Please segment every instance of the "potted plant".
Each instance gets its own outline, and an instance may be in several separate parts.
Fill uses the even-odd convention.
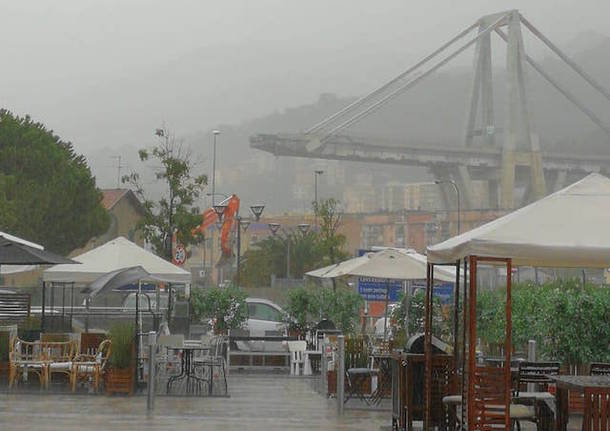
[[[111,350],[108,365],[104,375],[105,390],[107,394],[116,393],[126,393],[130,396],[133,392],[135,372],[134,367],[135,354],[134,347],[135,329],[134,324],[120,323],[113,326],[110,330]]]
[[[9,332],[0,332],[0,376],[8,375],[9,366],[10,334]]]

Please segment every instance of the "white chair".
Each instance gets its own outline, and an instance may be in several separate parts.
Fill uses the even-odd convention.
[[[290,375],[301,375],[301,367],[305,368],[305,352],[307,344],[306,341],[288,341],[288,347],[290,354],[290,364],[291,368]]]

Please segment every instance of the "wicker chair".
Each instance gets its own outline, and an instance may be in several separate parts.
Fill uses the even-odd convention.
[[[18,379],[18,378],[32,372],[38,376],[41,388],[46,387],[47,377],[47,368],[42,356],[42,351],[40,347],[40,342],[29,342],[22,340],[17,337],[13,337],[10,343],[9,360],[9,391]]]
[[[75,357],[72,363],[71,376],[71,386],[72,392],[75,392],[78,381],[91,381],[93,384],[93,388],[96,392],[100,389],[102,378],[111,350],[111,343],[108,339],[101,342],[95,355],[87,354],[80,354]]]
[[[53,374],[63,374],[70,379],[72,370],[72,361],[74,357],[75,349],[75,343],[72,341],[49,341],[45,342],[41,342],[40,344],[44,361],[47,369],[45,386],[48,387]]]

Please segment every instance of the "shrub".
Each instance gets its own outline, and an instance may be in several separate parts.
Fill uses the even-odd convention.
[[[351,334],[355,332],[360,316],[360,310],[363,304],[362,297],[350,288],[341,286],[335,288],[327,287],[322,287],[316,290],[314,296],[314,301],[312,305],[312,309],[318,312],[318,315],[323,318],[327,318],[333,321],[344,334]]]
[[[512,289],[512,300],[513,346],[518,350],[525,350],[529,338],[537,341],[539,356],[544,359],[557,360],[568,365],[578,365],[593,361],[610,361],[610,326],[607,321],[610,311],[610,289],[591,285],[584,286],[577,280],[556,280],[538,287],[530,283],[515,284]],[[506,291],[502,287],[496,290],[480,292],[477,296],[477,335],[492,351],[494,346],[503,345],[505,334],[505,313]]]
[[[300,287],[289,291],[287,301],[285,308],[286,313],[285,318],[285,322],[289,325],[289,330],[303,333],[311,328],[313,316],[315,316],[317,311],[315,294],[309,289],[305,287]]]
[[[135,336],[135,326],[130,323],[120,323],[111,327],[110,331],[111,349],[111,354],[109,359],[110,367],[117,369],[125,369],[131,366],[133,358],[133,348]]]
[[[230,329],[234,329],[242,327],[247,318],[248,314],[246,300],[247,295],[244,291],[236,287],[232,286],[227,288],[212,288],[204,291],[200,297],[196,297],[194,302],[192,298],[191,303],[194,313],[198,316],[210,318],[216,332],[223,333]]]

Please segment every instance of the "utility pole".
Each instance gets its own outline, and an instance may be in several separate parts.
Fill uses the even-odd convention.
[[[221,132],[218,130],[213,130],[213,156],[212,179],[212,194],[211,192],[212,200],[212,208],[214,208],[215,202],[215,187],[216,165],[216,147],[217,137]],[[213,281],[214,255],[214,235],[212,231],[211,237],[212,243],[211,241],[210,258],[212,278]],[[218,270],[217,278],[216,283],[219,283],[219,276],[220,270]]]
[[[121,157],[120,155],[118,156],[111,156],[111,158],[117,160],[117,189],[120,188],[121,178],[121,169],[123,166],[121,162]]]
[[[212,208],[215,204],[215,186],[216,166],[216,149],[217,137],[220,133],[220,131],[218,130],[213,130],[213,157],[212,178]]]

